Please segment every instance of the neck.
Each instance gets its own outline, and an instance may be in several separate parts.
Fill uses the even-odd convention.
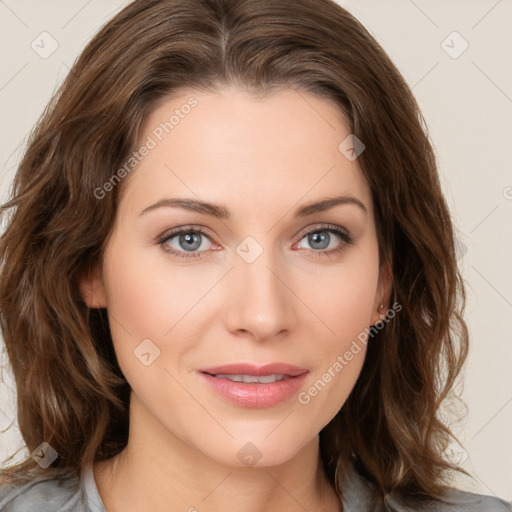
[[[228,466],[210,458],[175,436],[160,424],[153,423],[149,414],[132,393],[130,408],[130,433],[126,448],[111,460],[94,463],[94,475],[100,495],[108,512],[135,510],[142,512],[178,511],[199,512],[206,509],[210,512],[223,512],[227,509],[248,512],[297,512],[307,510],[337,512],[341,511],[341,503],[324,472],[319,455],[318,436],[305,445],[294,457],[277,466],[255,467],[240,467]]]

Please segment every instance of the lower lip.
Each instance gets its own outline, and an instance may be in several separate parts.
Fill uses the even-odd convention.
[[[227,379],[214,377],[211,375],[203,373],[200,374],[214,391],[229,402],[241,407],[252,408],[266,408],[274,406],[288,399],[298,391],[306,378],[308,371],[298,376],[288,378],[283,380],[264,384],[235,382]]]

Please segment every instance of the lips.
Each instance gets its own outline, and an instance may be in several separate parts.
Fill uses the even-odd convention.
[[[266,376],[274,374],[282,375],[290,377],[295,377],[309,371],[305,368],[302,368],[297,366],[285,363],[273,363],[261,366],[244,363],[235,363],[231,364],[205,368],[198,370],[201,373],[206,373],[210,375],[241,375],[262,376]]]
[[[205,368],[198,371],[200,375],[209,388],[224,400],[239,407],[252,408],[267,408],[272,407],[288,400],[302,387],[310,370],[285,363],[275,363],[259,366],[242,363],[236,363],[227,365]]]

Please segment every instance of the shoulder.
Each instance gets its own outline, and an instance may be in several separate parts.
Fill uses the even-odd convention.
[[[27,483],[16,485],[11,485],[0,483],[0,511],[5,512],[87,512],[84,503],[78,477],[69,477],[67,478],[51,478],[43,479],[39,478]]]
[[[512,503],[496,497],[472,493],[460,490],[451,487],[442,501],[433,500],[428,503],[423,503],[416,506],[405,508],[401,501],[395,499],[388,495],[386,498],[386,503],[391,510],[398,512],[406,511],[429,512],[512,512]]]
[[[512,504],[500,498],[477,494],[449,487],[442,501],[433,499],[427,502],[417,500],[399,493],[386,494],[384,498],[386,512],[512,512]],[[373,512],[382,510],[382,501],[374,485],[356,470],[353,466],[349,466],[343,485],[344,495],[344,504],[350,510],[356,510],[360,512]]]

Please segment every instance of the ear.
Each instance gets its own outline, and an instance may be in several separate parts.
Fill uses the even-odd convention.
[[[107,308],[107,297],[101,273],[101,270],[98,266],[93,269],[87,268],[82,273],[79,279],[79,286],[81,294],[86,304],[91,308]]]
[[[390,297],[392,285],[392,274],[391,263],[384,262],[380,268],[376,294],[371,317],[371,325],[374,325],[382,320],[385,316],[386,311],[390,308]]]

